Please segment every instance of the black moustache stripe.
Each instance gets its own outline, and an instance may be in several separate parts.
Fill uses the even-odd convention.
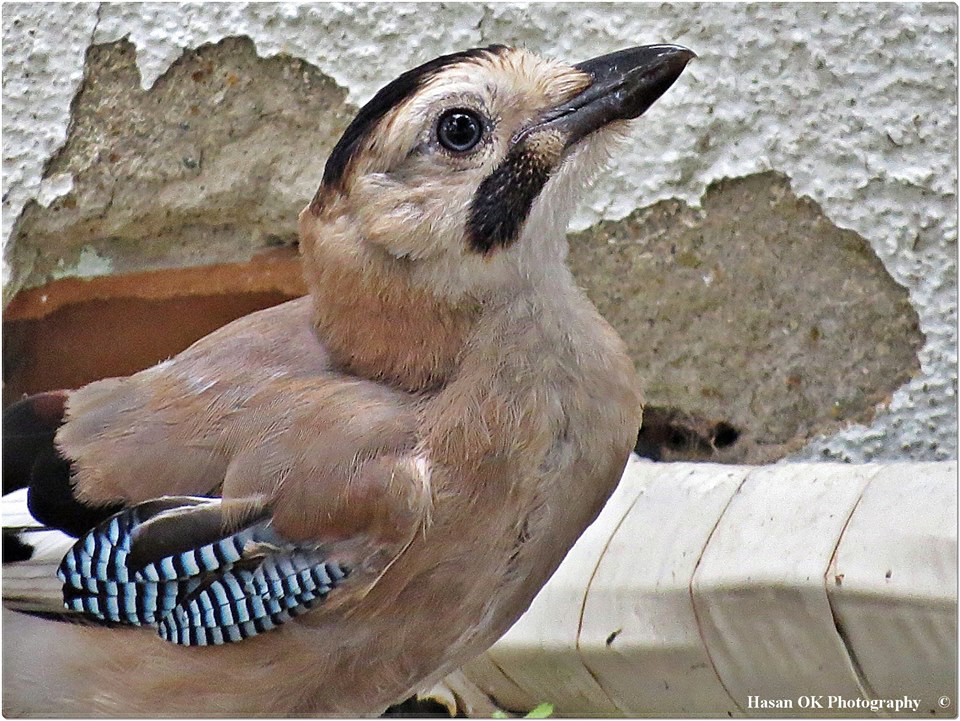
[[[469,246],[475,252],[485,254],[510,246],[518,239],[533,204],[551,175],[553,164],[542,155],[521,144],[512,150],[491,175],[482,182],[473,196],[466,228]]]

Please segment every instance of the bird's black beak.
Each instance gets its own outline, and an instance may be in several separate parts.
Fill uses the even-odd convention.
[[[644,113],[678,78],[688,63],[696,54],[687,48],[677,45],[662,44],[630,48],[588,60],[574,66],[594,78],[591,85],[563,104],[547,111],[524,135],[544,129],[554,129],[562,132],[567,148],[589,134],[615,121],[633,119]]]

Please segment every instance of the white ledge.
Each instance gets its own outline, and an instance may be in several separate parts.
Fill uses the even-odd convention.
[[[882,715],[957,717],[957,462],[847,465],[823,463],[744,467],[703,464],[659,464],[632,458],[616,493],[524,615],[494,647],[445,681],[469,713],[486,714],[496,705],[518,711],[551,702],[557,715],[750,716],[801,716],[870,715],[869,702]]]

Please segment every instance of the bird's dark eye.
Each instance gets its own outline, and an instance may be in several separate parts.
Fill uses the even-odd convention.
[[[438,140],[443,147],[451,151],[461,153],[473,149],[481,140],[483,133],[483,125],[481,119],[474,111],[463,109],[454,109],[444,112],[439,119],[437,129]]]

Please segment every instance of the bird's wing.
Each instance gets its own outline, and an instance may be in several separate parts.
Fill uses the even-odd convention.
[[[127,505],[84,532],[64,556],[58,570],[67,609],[110,623],[156,626],[163,638],[181,645],[214,645],[238,641],[274,627],[324,601],[340,585],[346,586],[336,605],[365,592],[426,523],[432,501],[428,463],[415,454],[413,412],[384,402],[381,392],[359,381],[285,380],[267,388],[249,404],[251,441],[231,457],[221,480],[222,497],[163,496]],[[33,600],[19,588],[19,607],[30,607]],[[20,529],[14,540],[30,545],[26,529]],[[32,548],[33,563],[40,563],[40,548]],[[255,417],[264,425],[257,433]]]
[[[59,566],[68,607],[113,623],[156,623],[166,638],[182,643],[217,643],[238,640],[277,624],[319,602],[343,582],[349,568],[349,586],[363,593],[423,525],[432,502],[428,463],[417,455],[417,399],[372,382],[343,376],[326,369],[322,350],[309,332],[309,315],[300,305],[291,313],[264,312],[222,329],[170,361],[128,378],[103,381],[67,395],[67,421],[30,398],[4,419],[4,436],[19,437],[22,442],[4,446],[4,467],[11,452],[30,489],[30,511],[44,523],[81,537]],[[21,552],[22,534],[5,539],[4,551]],[[336,603],[352,594],[343,588]]]
[[[252,443],[264,428],[244,410],[255,396],[267,394],[285,379],[310,378],[334,382],[325,350],[313,333],[309,298],[303,298],[240,318],[203,338],[174,358],[125,378],[109,378],[69,392],[63,426],[57,431],[56,446],[69,461],[78,496],[92,506],[113,502],[134,503],[161,495],[215,495],[230,463],[242,445]]]
[[[66,607],[114,623],[156,626],[161,638],[182,645],[218,645],[241,640],[273,628],[322,602],[350,574],[350,565],[329,559],[330,550],[321,544],[290,543],[273,529],[268,508],[258,499],[231,502],[216,498],[164,497],[123,510],[81,537],[65,556],[59,567]]]

